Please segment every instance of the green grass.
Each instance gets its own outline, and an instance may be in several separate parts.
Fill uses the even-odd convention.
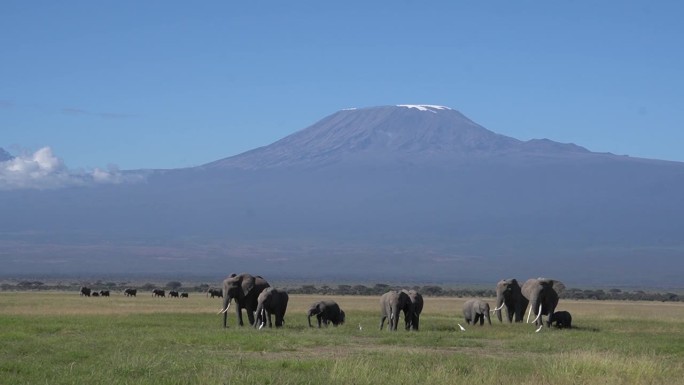
[[[258,330],[236,327],[234,312],[229,315],[229,329],[221,328],[220,301],[197,295],[188,299],[154,299],[144,294],[135,299],[116,295],[110,298],[82,298],[73,293],[0,293],[0,384],[357,384],[377,384],[390,381],[394,384],[495,384],[684,384],[684,304],[653,303],[561,302],[559,308],[571,310],[576,328],[572,330],[543,330],[536,334],[532,325],[493,322],[492,326],[466,326],[459,313],[463,299],[427,298],[420,332],[379,332],[378,297],[336,297],[349,321],[339,328],[308,329],[305,310],[318,296],[291,296],[285,328]],[[457,331],[457,321],[467,327],[467,332]]]

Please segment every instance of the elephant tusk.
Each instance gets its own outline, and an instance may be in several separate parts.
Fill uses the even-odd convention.
[[[541,317],[542,309],[542,304],[540,303],[539,307],[539,311],[536,318],[535,318],[533,322],[536,323],[539,318]]]
[[[540,325],[538,329],[537,328],[535,332],[537,332],[541,331],[542,327],[543,329],[543,325],[544,324]]]
[[[491,311],[491,312],[495,312],[500,310],[504,307],[505,303],[502,303],[501,306],[498,307]]]

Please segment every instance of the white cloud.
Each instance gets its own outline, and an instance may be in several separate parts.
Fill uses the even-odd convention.
[[[91,171],[79,171],[69,170],[61,159],[54,155],[50,147],[44,147],[31,154],[24,154],[0,163],[0,190],[29,189],[51,189],[74,186],[84,186],[92,184],[134,182],[143,179],[142,174],[134,173],[123,173],[114,166],[110,166],[107,170],[96,168]]]

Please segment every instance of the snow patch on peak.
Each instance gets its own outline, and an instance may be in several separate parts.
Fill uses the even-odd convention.
[[[410,108],[408,109],[414,108],[419,110],[420,111],[426,111],[434,113],[436,113],[437,112],[433,110],[452,110],[449,108],[444,106],[434,105],[396,105],[399,107]]]
[[[352,107],[350,108],[345,108],[341,110],[343,111],[352,111],[357,109],[356,107]]]

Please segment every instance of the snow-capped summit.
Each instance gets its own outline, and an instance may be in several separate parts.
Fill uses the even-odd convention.
[[[424,111],[436,113],[437,112],[433,110],[450,110],[452,109],[444,106],[434,105],[411,105],[407,104],[405,105],[397,105],[397,107],[402,107],[412,109],[410,108],[416,109],[420,111]]]

